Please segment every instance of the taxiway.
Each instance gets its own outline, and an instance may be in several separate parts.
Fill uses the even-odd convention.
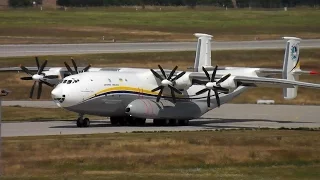
[[[146,42],[142,43],[101,43],[79,44],[30,44],[26,45],[22,44],[18,45],[0,45],[0,57],[34,56],[43,55],[56,55],[79,54],[111,53],[145,52],[159,52],[182,51],[195,51],[196,47],[196,42]],[[212,42],[212,50],[235,50],[258,49],[285,49],[285,40],[267,40],[265,41],[236,41],[218,42],[216,41]],[[311,39],[307,40],[303,40],[300,44],[301,48],[320,48],[320,39]]]
[[[49,135],[85,134],[106,133],[124,132],[143,131],[185,131],[206,130],[227,129],[248,128],[252,128],[256,129],[261,128],[278,128],[282,127],[287,128],[320,128],[320,121],[319,114],[320,106],[309,106],[287,105],[267,105],[245,104],[225,104],[219,108],[212,110],[200,118],[199,119],[191,120],[189,126],[153,126],[151,120],[147,120],[147,125],[139,127],[133,126],[112,126],[108,119],[102,120],[92,120],[90,128],[77,128],[74,121],[54,121],[20,122],[6,122],[2,124],[2,137],[28,136]]]

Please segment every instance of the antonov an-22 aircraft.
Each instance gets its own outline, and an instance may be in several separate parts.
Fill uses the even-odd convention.
[[[171,70],[165,70],[159,65],[159,69],[125,68],[92,68],[90,65],[84,68],[78,68],[72,59],[74,70],[65,62],[66,68],[45,68],[47,60],[40,66],[37,59],[37,67],[29,67],[19,66],[22,70],[32,76],[29,77],[22,77],[21,80],[33,80],[34,82],[29,96],[32,97],[35,86],[38,82],[38,98],[41,96],[42,83],[54,87],[51,93],[54,101],[59,107],[78,113],[77,127],[88,127],[90,123],[89,119],[83,116],[87,114],[110,117],[111,125],[143,125],[147,118],[153,119],[154,124],[159,125],[167,125],[172,124],[187,125],[191,119],[198,118],[207,112],[233,99],[249,88],[258,86],[283,88],[284,99],[294,99],[297,95],[298,86],[312,88],[320,88],[320,84],[316,84],[298,81],[301,74],[316,74],[316,72],[310,71],[304,71],[300,70],[299,49],[300,38],[287,37],[283,38],[287,41],[283,65],[283,69],[252,68],[236,67],[226,67],[222,68],[211,66],[211,35],[196,33],[195,35],[198,39],[194,68],[193,72],[177,71],[178,66]],[[276,78],[270,78],[276,74],[282,74],[282,79]]]

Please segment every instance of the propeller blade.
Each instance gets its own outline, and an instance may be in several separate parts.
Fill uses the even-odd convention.
[[[56,79],[60,77],[57,75],[47,75],[49,76],[44,76],[44,78],[51,79]]]
[[[216,84],[219,84],[224,81],[232,75],[230,74],[228,74],[224,76],[219,80],[218,81]]]
[[[40,81],[43,83],[51,87],[54,87],[54,85],[49,83],[45,81]]]
[[[76,64],[73,58],[71,58],[71,60],[75,70],[75,74],[78,74],[78,69]]]
[[[33,87],[32,85],[30,93],[29,98],[32,98],[35,86],[37,82],[35,81],[34,80]]]
[[[38,57],[35,57],[36,64],[38,69],[40,68]]]
[[[83,72],[87,72],[91,66],[91,64],[90,64],[84,68],[83,71]]]
[[[229,93],[229,89],[221,87],[217,86],[219,87],[216,87],[214,88],[224,93]]]
[[[211,82],[215,82],[214,79],[216,75],[216,72],[218,67],[217,64],[212,74],[212,76],[210,80]]]
[[[41,99],[40,98],[42,91],[42,82],[39,82],[38,87],[37,99]]]
[[[19,79],[24,80],[33,80],[33,78],[31,77],[22,77]]]
[[[157,91],[163,88],[163,86],[158,86],[157,88],[150,90],[153,92]]]
[[[20,67],[22,70],[23,71],[28,74],[32,76],[33,75],[31,71],[30,71],[25,67],[22,65],[20,65]]]
[[[183,76],[186,72],[182,72],[180,73],[171,80],[172,82],[178,79]]]
[[[164,78],[167,79],[167,77],[163,69],[159,64],[158,66],[161,71]]]
[[[38,70],[38,73],[36,74],[40,75],[44,69],[47,63],[47,60],[44,61],[44,62]]]
[[[161,89],[158,94],[157,97],[156,103],[157,102],[159,102],[163,91],[164,89],[164,87],[159,88]]]
[[[176,103],[176,99],[175,95],[174,90],[171,85],[170,87],[169,85],[169,87],[171,90],[171,94],[173,102],[174,103]]]
[[[196,93],[196,95],[198,95],[202,94],[210,89],[205,88],[201,90]]]
[[[217,90],[214,90],[215,95],[218,107],[220,107],[220,100],[219,95]]]
[[[152,69],[150,69],[154,76],[155,76],[162,81],[163,79],[159,74]]]
[[[179,66],[175,66],[175,67],[171,72],[167,78],[167,80],[170,80],[171,78],[174,74],[178,67]]]
[[[169,88],[175,92],[179,94],[182,94],[182,92],[173,86],[169,85],[168,86]]]
[[[202,69],[205,73],[208,79],[209,80],[210,80],[210,76],[206,69],[203,67],[202,68]]]
[[[207,102],[207,106],[210,107],[210,100],[211,90],[208,91]]]
[[[64,62],[65,65],[68,71],[72,74],[73,74],[73,72],[69,65],[66,63],[68,62]]]

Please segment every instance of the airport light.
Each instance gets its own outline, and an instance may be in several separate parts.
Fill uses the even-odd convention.
[[[0,89],[0,177],[2,174],[2,136],[1,131],[2,127],[1,126],[2,122],[1,124],[2,118],[1,108],[2,106],[2,97],[4,97],[8,95],[9,93],[10,92],[4,89]]]

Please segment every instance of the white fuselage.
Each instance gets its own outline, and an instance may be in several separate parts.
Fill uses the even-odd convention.
[[[132,102],[136,100],[141,100],[142,107],[138,107],[144,111],[142,115],[138,114],[138,116],[151,117],[155,117],[159,115],[148,115],[148,113],[154,111],[148,100],[154,101],[157,98],[158,92],[151,92],[152,89],[156,88],[159,84],[159,80],[153,76],[149,69],[128,69],[130,68],[117,71],[109,71],[87,72],[69,76],[63,79],[62,83],[57,85],[52,92],[52,97],[58,106],[81,114],[88,114],[104,116],[122,116],[126,114],[125,109]],[[178,114],[183,113],[177,116],[184,118],[195,118],[200,116],[217,106],[214,93],[211,93],[211,105],[209,109],[207,106],[207,93],[198,95],[195,95],[196,92],[206,87],[202,85],[193,85],[185,89],[181,89],[178,87],[183,93],[182,95],[176,95],[177,103],[173,104],[171,101],[171,95],[169,89],[165,88],[160,101],[163,112],[161,116],[167,116],[166,108],[170,107],[170,115],[171,117],[173,108]],[[239,87],[228,94],[219,93],[221,102],[223,104],[229,101],[238,95],[246,89],[245,87]],[[194,108],[198,110],[190,114],[186,113],[186,109],[193,107],[190,110],[191,113]],[[237,72],[243,74],[243,71]],[[235,70],[233,73],[237,73]],[[247,73],[252,73],[251,71]]]

